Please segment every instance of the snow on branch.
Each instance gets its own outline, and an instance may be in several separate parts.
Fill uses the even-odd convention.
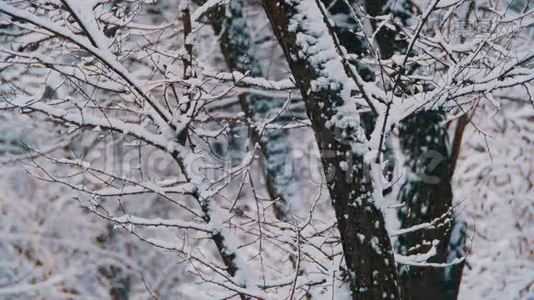
[[[131,225],[153,227],[174,227],[182,229],[191,229],[210,233],[212,231],[206,226],[202,226],[201,224],[190,222],[186,222],[179,220],[170,220],[159,218],[144,218],[131,215],[122,215],[124,216],[116,217],[112,218],[112,221],[124,225]]]
[[[106,37],[99,28],[93,12],[93,8],[97,2],[94,0],[86,0],[82,1],[70,0],[62,0],[67,6],[77,21],[87,34],[92,44],[96,47],[102,50],[107,50],[109,46],[107,45],[111,44]]]
[[[446,263],[431,263],[426,261],[437,254],[437,247],[440,242],[439,240],[433,240],[431,249],[427,253],[417,254],[407,256],[401,255],[397,253],[394,254],[395,261],[400,264],[412,266],[422,267],[443,268],[449,267],[463,262],[465,259],[465,257],[457,258],[450,262]]]
[[[240,87],[254,87],[269,90],[274,90],[278,91],[291,90],[296,89],[293,79],[286,79],[278,81],[274,81],[259,77],[252,77],[242,73],[235,71],[231,73],[226,72],[222,72],[204,71],[203,74],[208,77],[216,79],[230,82]]]
[[[89,52],[113,70],[129,84],[142,97],[146,100],[155,112],[154,117],[157,120],[161,120],[164,122],[158,122],[161,128],[166,128],[165,123],[169,124],[169,122],[172,118],[145,90],[140,82],[132,76],[122,64],[116,60],[108,49],[97,48],[79,36],[64,28],[44,18],[33,15],[26,11],[15,8],[3,2],[0,2],[0,11],[9,15],[29,22],[34,25],[47,30],[69,40]],[[171,123],[169,126],[174,127]]]
[[[34,99],[29,99],[18,96],[17,98],[6,103],[9,106],[41,112],[51,117],[62,120],[68,123],[80,126],[90,126],[98,128],[120,132],[127,135],[131,135],[159,148],[169,150],[171,153],[181,148],[180,145],[161,135],[153,133],[138,125],[124,122],[114,118],[106,116],[99,117],[91,113],[85,113],[81,110],[76,111],[57,108]]]
[[[434,228],[438,226],[442,226],[451,223],[452,219],[451,221],[452,208],[450,208],[446,213],[435,219],[430,222],[427,222],[415,225],[410,227],[392,231],[390,234],[391,237],[393,237],[414,232],[420,230]]]
[[[286,298],[336,299],[398,297],[397,264],[427,268],[445,268],[465,262],[462,251],[443,259],[439,252],[448,244],[440,236],[424,238],[420,245],[398,249],[405,255],[394,254],[390,238],[432,233],[453,224],[452,209],[441,216],[407,223],[397,230],[388,230],[382,207],[385,202],[383,190],[398,192],[399,181],[384,177],[385,148],[405,137],[394,126],[422,110],[442,109],[447,116],[437,122],[445,127],[480,107],[485,97],[500,111],[485,111],[473,124],[492,112],[491,123],[530,142],[533,70],[530,36],[534,15],[532,9],[506,11],[471,1],[432,0],[424,10],[387,6],[384,15],[371,16],[365,7],[338,8],[352,1],[288,0],[263,0],[261,4],[237,0],[177,1],[43,0],[0,1],[0,174],[2,211],[8,212],[0,221],[0,231],[9,241],[0,245],[0,252],[26,268],[8,262],[0,268],[0,277],[20,278],[29,270],[36,273],[27,280],[0,286],[0,294],[26,293],[43,298],[71,297],[73,282],[79,297],[92,296],[94,284],[101,299],[111,295],[110,288],[122,287],[129,298]],[[483,187],[489,182],[503,189],[502,198],[509,201],[529,188],[529,165],[516,158],[530,157],[525,146],[501,138],[495,142],[513,147],[512,154],[491,151],[496,179],[478,174],[488,169],[486,143],[467,145],[457,161],[472,165],[456,175],[464,191],[463,181],[473,181],[481,192],[496,193]],[[462,2],[474,4],[475,13],[466,21],[472,30],[481,17],[491,21],[488,32],[468,39],[457,39],[453,28]],[[282,203],[265,176],[272,166],[288,199],[303,205],[289,219],[277,218],[272,205]],[[46,272],[55,268],[64,270],[65,247],[76,270],[90,268],[90,272],[57,279]],[[383,31],[393,31],[392,43],[405,42],[388,57],[375,49]],[[227,61],[224,45],[248,45],[258,53],[239,48],[235,64],[244,64],[236,73]],[[272,143],[273,165],[260,147],[278,136],[288,140],[288,148]],[[9,150],[19,139],[18,131],[33,138],[19,153]],[[123,228],[142,242],[135,244],[114,229]],[[361,52],[350,48],[357,42],[368,43]],[[58,261],[44,261],[55,254],[49,249],[59,249]],[[222,19],[213,26],[205,26],[216,14]],[[400,23],[397,13],[414,14]],[[510,113],[509,105],[520,104],[523,109]],[[279,103],[287,99],[283,106],[273,108],[272,99]],[[403,209],[412,210],[410,201],[403,201]],[[18,172],[30,174],[29,185]],[[349,29],[349,43],[340,28]],[[16,125],[5,125],[4,119],[14,119]],[[252,105],[257,116],[246,113]],[[523,222],[512,226],[528,229]],[[239,40],[247,33],[251,40]],[[512,167],[517,176],[508,176]]]

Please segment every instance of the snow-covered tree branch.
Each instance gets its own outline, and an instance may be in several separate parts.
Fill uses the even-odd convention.
[[[534,7],[529,1],[411,0],[388,1],[346,0],[194,0],[170,1],[120,0],[9,0],[0,2],[0,184],[0,258],[0,296],[53,299],[328,299],[368,299],[485,298],[498,287],[481,283],[473,272],[485,273],[488,256],[497,259],[488,245],[500,235],[489,229],[496,224],[507,224],[510,248],[495,246],[496,251],[528,256],[531,211],[532,135],[534,65],[533,38]],[[510,276],[500,298],[520,298],[533,292],[526,273],[502,267]],[[506,258],[528,270],[532,265],[511,255]]]

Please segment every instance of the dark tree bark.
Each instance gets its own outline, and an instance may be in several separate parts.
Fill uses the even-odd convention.
[[[433,240],[439,240],[436,254],[428,262],[444,263],[461,255],[463,246],[463,222],[453,220],[451,179],[455,158],[451,157],[447,128],[444,122],[446,111],[439,109],[418,112],[402,121],[399,126],[399,136],[401,149],[405,157],[405,164],[410,173],[401,188],[399,195],[399,201],[405,204],[398,213],[402,228],[407,228],[418,224],[440,220],[434,228],[413,232],[399,237],[396,250],[403,255],[426,252],[431,248]],[[400,266],[400,280],[403,299],[456,299],[463,266],[463,263],[452,267],[442,268]],[[365,0],[367,12],[372,16],[385,15],[392,12],[394,17],[405,23],[417,10],[409,0],[395,2],[398,8],[392,10],[386,1]],[[408,42],[393,30],[382,27],[376,37],[382,58],[386,59],[397,53],[405,54]],[[456,235],[451,237],[451,225],[456,226]],[[409,86],[401,86],[405,93],[410,93]],[[404,70],[409,73],[414,70]],[[376,23],[371,24],[376,28]]]
[[[342,97],[345,82],[330,81],[324,69],[331,60],[337,60],[339,68],[338,72],[347,73],[346,65],[341,64],[338,50],[334,48],[332,31],[325,19],[317,17],[321,10],[320,3],[313,1],[280,1],[264,0],[263,4],[277,38],[282,47],[297,85],[301,92],[321,153],[321,158],[340,233],[347,270],[346,275],[354,299],[399,299],[395,266],[389,237],[386,231],[382,213],[374,203],[372,181],[365,173],[364,151],[355,151],[353,146],[358,144],[362,146],[366,136],[357,115],[351,115],[358,123],[349,121],[343,111],[348,102],[346,97]],[[309,30],[306,24],[313,24],[313,30]],[[322,55],[315,55],[314,50],[320,51]],[[298,11],[304,7],[306,11]]]
[[[440,111],[425,111],[417,114],[405,120],[399,127],[401,148],[406,160],[406,166],[409,172],[406,182],[402,185],[398,200],[405,204],[398,212],[402,228],[407,228],[415,225],[440,219],[435,227],[417,231],[399,236],[398,243],[398,252],[404,255],[409,255],[429,251],[434,240],[438,240],[437,253],[429,262],[443,263],[448,261],[448,243],[450,236],[450,221],[452,217],[452,192],[450,180],[450,167],[451,163],[448,146],[448,137],[446,129],[442,124],[444,120],[444,113]],[[401,286],[403,290],[405,299],[446,299],[445,284],[445,273],[443,268],[400,266]]]

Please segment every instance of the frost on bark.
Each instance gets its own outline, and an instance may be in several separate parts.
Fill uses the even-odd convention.
[[[366,40],[361,36],[362,28],[352,16],[351,11],[354,9],[350,6],[355,6],[357,1],[353,0],[346,1],[328,0],[321,1],[328,10],[330,22],[333,22],[332,28],[340,42],[347,52],[351,54],[355,54],[360,57],[365,55],[369,50],[369,46]],[[375,76],[374,72],[364,65],[360,64],[356,61],[352,61],[352,63],[364,81],[370,82],[375,80]],[[366,128],[366,131],[372,131],[373,128]]]
[[[263,77],[263,73],[253,40],[248,30],[246,18],[243,13],[244,0],[231,0],[226,9],[222,6],[209,14],[210,22],[215,33],[220,39],[220,46],[227,65],[230,70],[248,74],[253,77]],[[265,161],[265,173],[266,187],[270,198],[275,201],[273,206],[275,215],[278,219],[286,221],[290,220],[291,202],[296,190],[296,181],[294,176],[285,169],[290,160],[290,149],[287,139],[287,130],[279,129],[269,130],[261,134],[257,128],[251,128],[249,133],[253,143],[258,144]],[[270,117],[275,116],[284,104],[284,99],[242,94],[238,97],[241,108],[248,120],[259,123]]]
[[[408,228],[415,225],[440,220],[434,227],[409,233],[399,236],[398,243],[398,249],[399,253],[406,256],[416,253],[428,252],[432,246],[433,240],[438,240],[437,253],[427,262],[443,263],[447,261],[448,255],[447,251],[450,234],[450,223],[452,204],[452,193],[449,173],[451,162],[447,145],[448,139],[446,129],[442,124],[445,115],[440,111],[426,111],[415,115],[402,122],[399,127],[401,149],[405,157],[408,175],[406,181],[401,188],[398,200],[405,204],[398,212],[401,228]],[[401,285],[405,299],[445,299],[445,273],[443,268],[400,266],[400,273]]]
[[[397,278],[389,237],[386,231],[382,213],[374,202],[372,181],[365,173],[366,164],[363,157],[369,151],[364,145],[366,138],[357,113],[350,97],[352,86],[334,44],[330,30],[322,15],[318,1],[262,1],[278,41],[282,47],[297,85],[302,95],[321,154],[321,158],[331,198],[335,211],[347,268],[346,277],[350,284],[353,299],[381,299],[385,296],[391,299],[398,299]]]
[[[434,240],[439,241],[435,255],[427,262],[445,263],[461,256],[463,247],[463,221],[456,224],[453,216],[451,178],[453,165],[445,121],[446,111],[442,109],[419,111],[399,123],[399,138],[401,150],[403,152],[408,175],[405,182],[401,187],[398,198],[404,205],[398,213],[402,229],[424,223],[436,222],[435,228],[412,232],[399,237],[396,247],[399,253],[406,256],[430,251]],[[446,268],[406,266],[401,265],[399,269],[401,291],[404,299],[456,299],[463,266],[463,263]],[[395,3],[395,8],[385,1],[366,1],[367,12],[372,16],[392,14],[398,20],[405,24],[415,10],[411,1],[400,1]],[[386,59],[397,53],[405,54],[408,42],[393,30],[383,27],[378,32],[376,37],[381,56]],[[451,234],[451,225],[455,226],[456,233],[453,242]],[[401,86],[405,93],[410,93],[410,87]],[[378,24],[373,23],[374,30]]]
[[[349,54],[353,54],[359,57],[364,57],[373,50],[366,38],[362,37],[363,30],[360,26],[364,24],[354,19],[353,14],[357,5],[359,5],[359,1],[354,0],[344,1],[339,1],[323,0],[324,5],[329,8],[329,19],[334,21],[333,29],[340,44]],[[390,140],[390,137],[388,133],[385,143],[383,152],[385,164],[383,172],[390,181],[391,181],[394,167],[394,155]],[[376,114],[370,111],[360,113],[361,123],[366,135],[369,139],[376,122]],[[376,74],[367,66],[356,61],[351,61],[351,63],[356,69],[362,79],[367,82],[374,82],[377,78]],[[384,192],[384,194],[391,192],[391,188],[387,188]],[[382,38],[382,35],[378,35],[377,38]]]

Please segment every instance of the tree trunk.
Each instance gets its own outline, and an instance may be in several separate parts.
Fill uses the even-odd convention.
[[[451,185],[452,165],[451,152],[448,145],[447,127],[444,123],[446,112],[442,110],[417,112],[400,123],[399,128],[399,135],[401,150],[405,157],[405,164],[410,173],[400,190],[399,199],[404,205],[398,214],[401,224],[401,229],[438,219],[443,220],[436,228],[413,232],[399,237],[396,250],[403,255],[426,252],[430,249],[433,240],[439,240],[436,254],[428,262],[444,263],[457,257],[463,248],[463,221],[455,225],[452,207],[452,190]],[[402,294],[405,299],[456,299],[458,292],[463,265],[461,264],[447,268],[414,267],[403,266],[399,267]],[[405,23],[416,10],[412,3],[406,0],[396,2],[397,8],[392,10],[387,1],[365,0],[367,12],[372,16],[391,14]],[[398,33],[383,26],[376,36],[381,56],[386,59],[397,53],[405,54],[408,43],[405,38],[397,37]],[[451,241],[451,225],[457,226],[457,235]],[[408,94],[410,89],[401,86]],[[372,23],[375,29],[378,24]]]
[[[452,193],[450,179],[450,157],[447,145],[448,137],[446,129],[442,124],[444,117],[444,113],[440,111],[427,111],[418,113],[406,119],[399,127],[401,149],[404,154],[408,171],[406,182],[402,185],[399,196],[399,201],[405,204],[398,212],[402,228],[407,228],[415,225],[440,219],[435,228],[428,228],[399,236],[398,243],[398,252],[404,255],[426,252],[430,249],[434,240],[439,240],[436,255],[428,260],[431,262],[442,263],[447,262],[448,254],[448,242],[450,238],[452,211]],[[400,266],[401,287],[404,293],[405,299],[446,299],[445,282],[445,272],[443,268]]]
[[[349,101],[347,69],[342,63],[334,42],[331,30],[322,15],[320,3],[310,0],[297,2],[264,0],[263,4],[277,38],[282,47],[297,85],[301,92],[321,153],[321,158],[340,233],[347,270],[345,274],[351,290],[353,299],[399,299],[397,284],[397,276],[389,237],[386,231],[382,213],[375,203],[372,180],[366,174],[366,164],[363,158],[367,150],[363,144],[366,138],[357,113]]]
[[[265,160],[265,176],[267,190],[271,199],[275,201],[273,206],[275,215],[279,220],[290,221],[291,204],[289,200],[293,198],[297,187],[295,177],[290,171],[286,169],[291,160],[286,130],[273,130],[267,131],[260,135],[256,128],[252,128],[250,135],[252,142],[259,145]],[[231,0],[226,11],[224,7],[219,8],[208,15],[216,36],[220,36],[220,46],[227,65],[231,71],[248,72],[250,76],[264,77],[252,38],[247,30],[246,21],[243,11],[243,0]],[[285,100],[253,95],[240,95],[239,102],[242,110],[247,118],[255,122],[260,122],[283,106]]]

